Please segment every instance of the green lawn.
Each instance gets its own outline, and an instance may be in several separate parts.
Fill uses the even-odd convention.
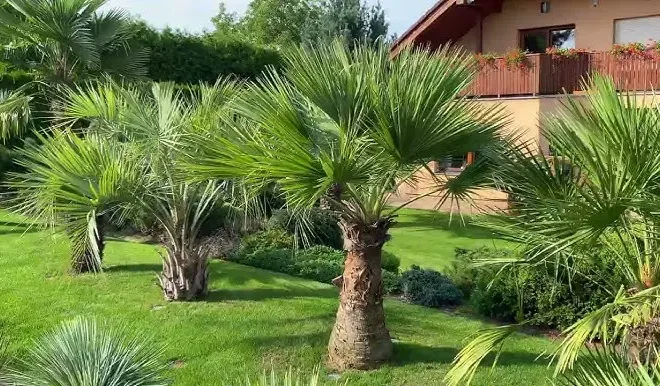
[[[59,323],[81,315],[93,317],[113,325],[125,324],[141,335],[148,336],[166,346],[163,360],[183,361],[169,371],[176,385],[221,385],[242,377],[247,373],[258,373],[273,366],[280,372],[291,367],[306,372],[323,363],[326,345],[337,305],[337,290],[326,285],[223,262],[212,262],[211,291],[207,301],[194,303],[166,303],[155,283],[155,276],[161,266],[155,246],[116,241],[108,243],[106,259],[107,272],[99,276],[70,277],[65,272],[68,263],[66,241],[47,232],[32,231],[23,234],[26,228],[10,224],[16,220],[0,213],[0,222],[9,221],[10,225],[0,227],[0,332],[11,339],[9,350],[11,354],[22,355],[33,339]],[[453,358],[468,337],[485,324],[465,317],[388,300],[386,306],[389,327],[396,340],[394,362],[377,371],[345,374],[341,379],[349,379],[351,385],[439,385]],[[486,365],[477,376],[476,385],[544,385],[550,373],[543,361],[534,362],[541,352],[552,348],[552,343],[543,338],[519,335],[506,346],[499,366],[491,373]],[[417,263],[439,266],[450,257],[444,253],[457,245],[471,244],[473,233],[458,234],[446,229],[432,231],[434,221],[420,213],[421,226],[406,221],[396,230],[392,250],[404,256],[405,247],[417,251],[414,256],[405,254],[406,264]],[[413,219],[415,212],[406,212],[406,219]]]
[[[511,245],[506,242],[495,239],[492,233],[485,229],[470,223],[471,218],[465,217],[465,224],[461,224],[461,217],[455,214],[451,220],[448,214],[439,212],[410,209],[405,209],[399,212],[397,223],[391,230],[392,239],[386,244],[385,249],[397,255],[402,261],[402,268],[405,269],[413,265],[440,270],[444,269],[453,261],[455,248],[459,247],[469,249],[481,247],[503,248]]]

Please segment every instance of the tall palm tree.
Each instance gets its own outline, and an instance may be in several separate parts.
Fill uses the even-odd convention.
[[[131,40],[132,36],[127,13],[121,10],[111,10],[100,13],[100,9],[108,0],[5,0],[0,8],[0,37],[11,43],[4,47],[5,53],[16,56],[15,64],[27,65],[27,69],[36,72],[39,79],[51,84],[67,84],[87,78],[92,75],[109,74],[132,78],[147,76],[148,52],[136,46]]]
[[[294,49],[286,54],[288,69],[284,75],[272,72],[241,94],[232,105],[238,116],[224,123],[230,131],[214,138],[202,137],[192,141],[186,168],[201,181],[211,178],[238,178],[250,186],[278,183],[290,207],[302,212],[325,198],[339,215],[347,252],[339,309],[329,345],[330,364],[339,369],[365,369],[375,367],[392,356],[392,343],[385,322],[381,268],[382,247],[389,239],[389,232],[399,208],[388,208],[390,193],[420,169],[429,169],[427,164],[432,160],[477,150],[492,143],[504,121],[498,111],[484,109],[461,96],[461,91],[471,82],[474,66],[461,52],[447,49],[431,54],[418,51],[406,51],[392,61],[385,46],[375,48],[359,47],[352,51],[338,42],[328,46]],[[468,180],[479,174],[468,171],[463,176],[449,181],[438,179],[438,189],[432,193],[445,192],[465,196],[470,192]]]
[[[123,87],[113,82],[90,85],[69,90],[63,109],[64,125],[75,125],[79,120],[89,124],[85,131],[91,135],[96,135],[111,143],[119,143],[140,155],[143,175],[135,189],[133,197],[126,197],[124,204],[131,204],[140,208],[158,222],[164,232],[163,241],[166,249],[160,283],[167,300],[192,300],[202,298],[208,292],[208,253],[200,239],[200,229],[218,201],[228,198],[229,184],[217,182],[188,183],[177,166],[181,154],[175,146],[190,134],[207,135],[208,130],[218,125],[228,110],[224,107],[233,96],[236,86],[231,81],[222,80],[213,86],[201,86],[187,98],[175,90],[172,84],[153,84],[148,90],[141,87]]]
[[[660,243],[658,208],[660,201],[660,109],[649,100],[641,101],[633,96],[619,95],[613,82],[606,78],[596,77],[588,88],[585,100],[571,97],[560,112],[549,120],[544,135],[558,155],[551,158],[540,157],[528,146],[513,147],[503,155],[496,174],[498,183],[512,194],[515,211],[485,224],[500,234],[525,246],[525,259],[510,261],[483,261],[487,264],[542,266],[554,265],[579,276],[579,263],[593,258],[595,249],[604,250],[615,259],[615,268],[621,275],[603,272],[601,277],[591,277],[612,295],[612,302],[587,315],[563,332],[563,339],[553,356],[557,363],[556,374],[562,374],[574,368],[586,343],[598,338],[611,357],[623,346],[629,365],[653,365],[658,361],[660,309]],[[517,328],[508,326],[484,332],[460,352],[447,378],[449,385],[461,385],[468,382],[487,353],[500,347],[502,343]],[[611,276],[626,278],[624,282],[611,283]],[[614,366],[604,366],[614,371],[609,376],[616,377]]]

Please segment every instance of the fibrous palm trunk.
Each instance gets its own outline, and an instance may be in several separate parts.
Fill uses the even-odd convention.
[[[168,242],[167,248],[167,252],[163,259],[163,269],[162,273],[159,277],[160,285],[163,290],[165,298],[170,301],[190,301],[202,298],[208,294],[208,285],[209,271],[207,255],[201,248],[187,247]]]
[[[391,225],[391,219],[383,219],[374,224],[354,224],[341,221],[347,254],[341,287],[340,302],[335,325],[331,335],[329,346],[329,365],[339,371],[350,369],[372,369],[389,360],[392,354],[392,344],[390,335],[385,323],[383,304],[383,293],[381,259],[382,247],[389,237],[388,230]]]
[[[96,217],[97,232],[93,241],[95,245],[88,245],[84,251],[75,253],[72,263],[72,270],[74,274],[93,273],[101,272],[102,268],[102,263],[105,246],[104,229],[102,216]],[[97,254],[94,252],[93,248],[96,248]]]

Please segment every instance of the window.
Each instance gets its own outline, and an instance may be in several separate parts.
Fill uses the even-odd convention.
[[[569,26],[565,26],[541,28],[537,29],[523,30],[520,31],[520,48],[531,53],[544,53],[547,48],[553,47],[565,49],[575,48],[575,26],[571,25]]]
[[[464,155],[454,156],[449,156],[442,160],[436,162],[434,171],[437,173],[456,174],[460,174],[466,167],[474,162],[475,158],[475,153],[470,152]]]
[[[637,42],[646,43],[649,39],[660,40],[660,16],[654,16],[650,17],[644,17],[628,19],[615,20],[614,24],[615,34],[615,44],[625,44]]]

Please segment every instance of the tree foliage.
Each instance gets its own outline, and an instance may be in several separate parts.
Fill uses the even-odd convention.
[[[138,47],[132,39],[132,34],[125,11],[115,9],[104,12],[99,10],[108,0],[5,0],[0,8],[0,38],[4,41],[3,50],[5,55],[9,55],[14,66],[34,71],[42,79],[50,83],[69,83],[101,74],[110,74],[124,77],[139,78],[146,75],[146,63],[148,59],[148,52]]]
[[[225,4],[221,3],[219,13],[212,19],[216,28],[215,35],[223,37],[238,36],[261,45],[275,45],[279,46],[296,45],[302,43],[315,43],[320,40],[329,41],[340,36],[352,45],[357,41],[375,42],[379,38],[388,36],[388,24],[380,3],[369,7],[364,0],[252,0],[244,16],[240,18],[236,15],[228,12]]]

